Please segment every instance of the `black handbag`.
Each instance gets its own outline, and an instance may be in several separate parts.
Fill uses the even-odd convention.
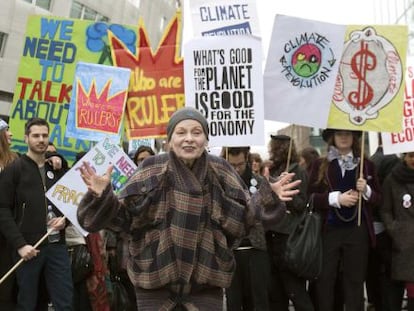
[[[71,259],[72,277],[74,283],[77,283],[81,281],[86,279],[90,275],[91,275],[94,269],[93,260],[91,255],[86,245],[82,244],[78,244],[68,249],[70,254]]]
[[[287,240],[285,253],[284,256],[285,262],[288,268],[297,275],[306,279],[314,279],[318,277],[322,270],[322,262],[323,258],[322,247],[322,218],[318,212],[314,211],[313,200],[313,194],[309,200],[302,216],[301,220],[295,228],[290,234]]]
[[[136,310],[137,308],[135,304],[135,292],[131,295],[128,291],[125,285],[125,282],[131,282],[126,274],[126,279],[122,277],[122,274],[119,268],[119,259],[117,255],[108,255],[108,266],[110,273],[110,278],[112,290],[112,294],[110,296],[110,306],[111,311],[125,311]]]

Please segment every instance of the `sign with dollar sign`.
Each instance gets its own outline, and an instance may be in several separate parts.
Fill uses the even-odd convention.
[[[408,29],[404,26],[349,26],[350,32],[348,30],[334,91],[333,100],[327,127],[360,130],[383,131],[393,131],[397,128],[401,129],[401,123],[403,102],[405,57],[407,46],[406,33]]]

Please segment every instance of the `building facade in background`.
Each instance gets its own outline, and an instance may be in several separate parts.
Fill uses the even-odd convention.
[[[48,15],[105,22],[128,25],[138,25],[139,18],[143,17],[153,49],[156,48],[166,26],[175,13],[180,2],[176,0],[65,0],[1,0],[0,19],[0,117],[7,119],[12,101],[15,88],[19,64],[23,49],[26,26],[26,22],[29,15]]]

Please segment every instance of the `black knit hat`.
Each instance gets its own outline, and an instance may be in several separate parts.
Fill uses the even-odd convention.
[[[362,132],[360,131],[349,130],[341,129],[324,129],[322,133],[322,137],[325,142],[329,142],[328,141],[333,134],[338,131],[348,131],[352,133],[353,135],[354,136],[358,138],[358,139],[362,136]]]
[[[206,119],[197,109],[190,107],[184,107],[174,112],[169,121],[167,127],[167,141],[169,142],[171,139],[171,137],[176,125],[180,122],[184,120],[191,119],[196,121],[200,123],[206,136],[207,140],[209,139],[208,133],[209,135],[208,124]]]

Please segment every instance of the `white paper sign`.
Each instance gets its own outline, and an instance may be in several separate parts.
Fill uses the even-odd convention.
[[[405,85],[403,113],[402,124],[403,130],[399,133],[395,133],[381,132],[384,154],[390,154],[412,152],[414,151],[414,57],[409,57],[407,60],[407,67],[405,77]]]
[[[188,42],[184,50],[184,69],[186,106],[192,106],[199,110],[206,118],[209,124],[210,146],[247,146],[264,144],[263,82],[262,75],[262,52],[260,39],[252,36],[238,36],[236,40],[230,40],[225,36],[218,36],[214,37],[199,37]]]
[[[190,6],[192,18],[192,23],[194,35],[195,37],[202,36],[212,36],[249,35],[260,36],[259,25],[256,4],[255,0],[240,0],[233,2],[226,0],[190,0]]]
[[[87,191],[87,187],[81,178],[79,170],[83,162],[88,162],[96,171],[100,175],[104,174],[112,163],[114,166],[111,177],[112,186],[116,194],[122,188],[128,179],[132,176],[137,167],[120,146],[108,138],[105,138],[91,149],[79,162],[75,163],[73,167],[47,191],[46,196],[70,221],[85,237],[88,233],[79,224],[77,220],[77,209],[80,202],[84,195]]]
[[[312,127],[326,128],[328,121],[328,117],[343,46],[346,26],[327,23],[282,15],[276,15],[264,74],[264,96],[266,120],[270,120],[283,122]]]

